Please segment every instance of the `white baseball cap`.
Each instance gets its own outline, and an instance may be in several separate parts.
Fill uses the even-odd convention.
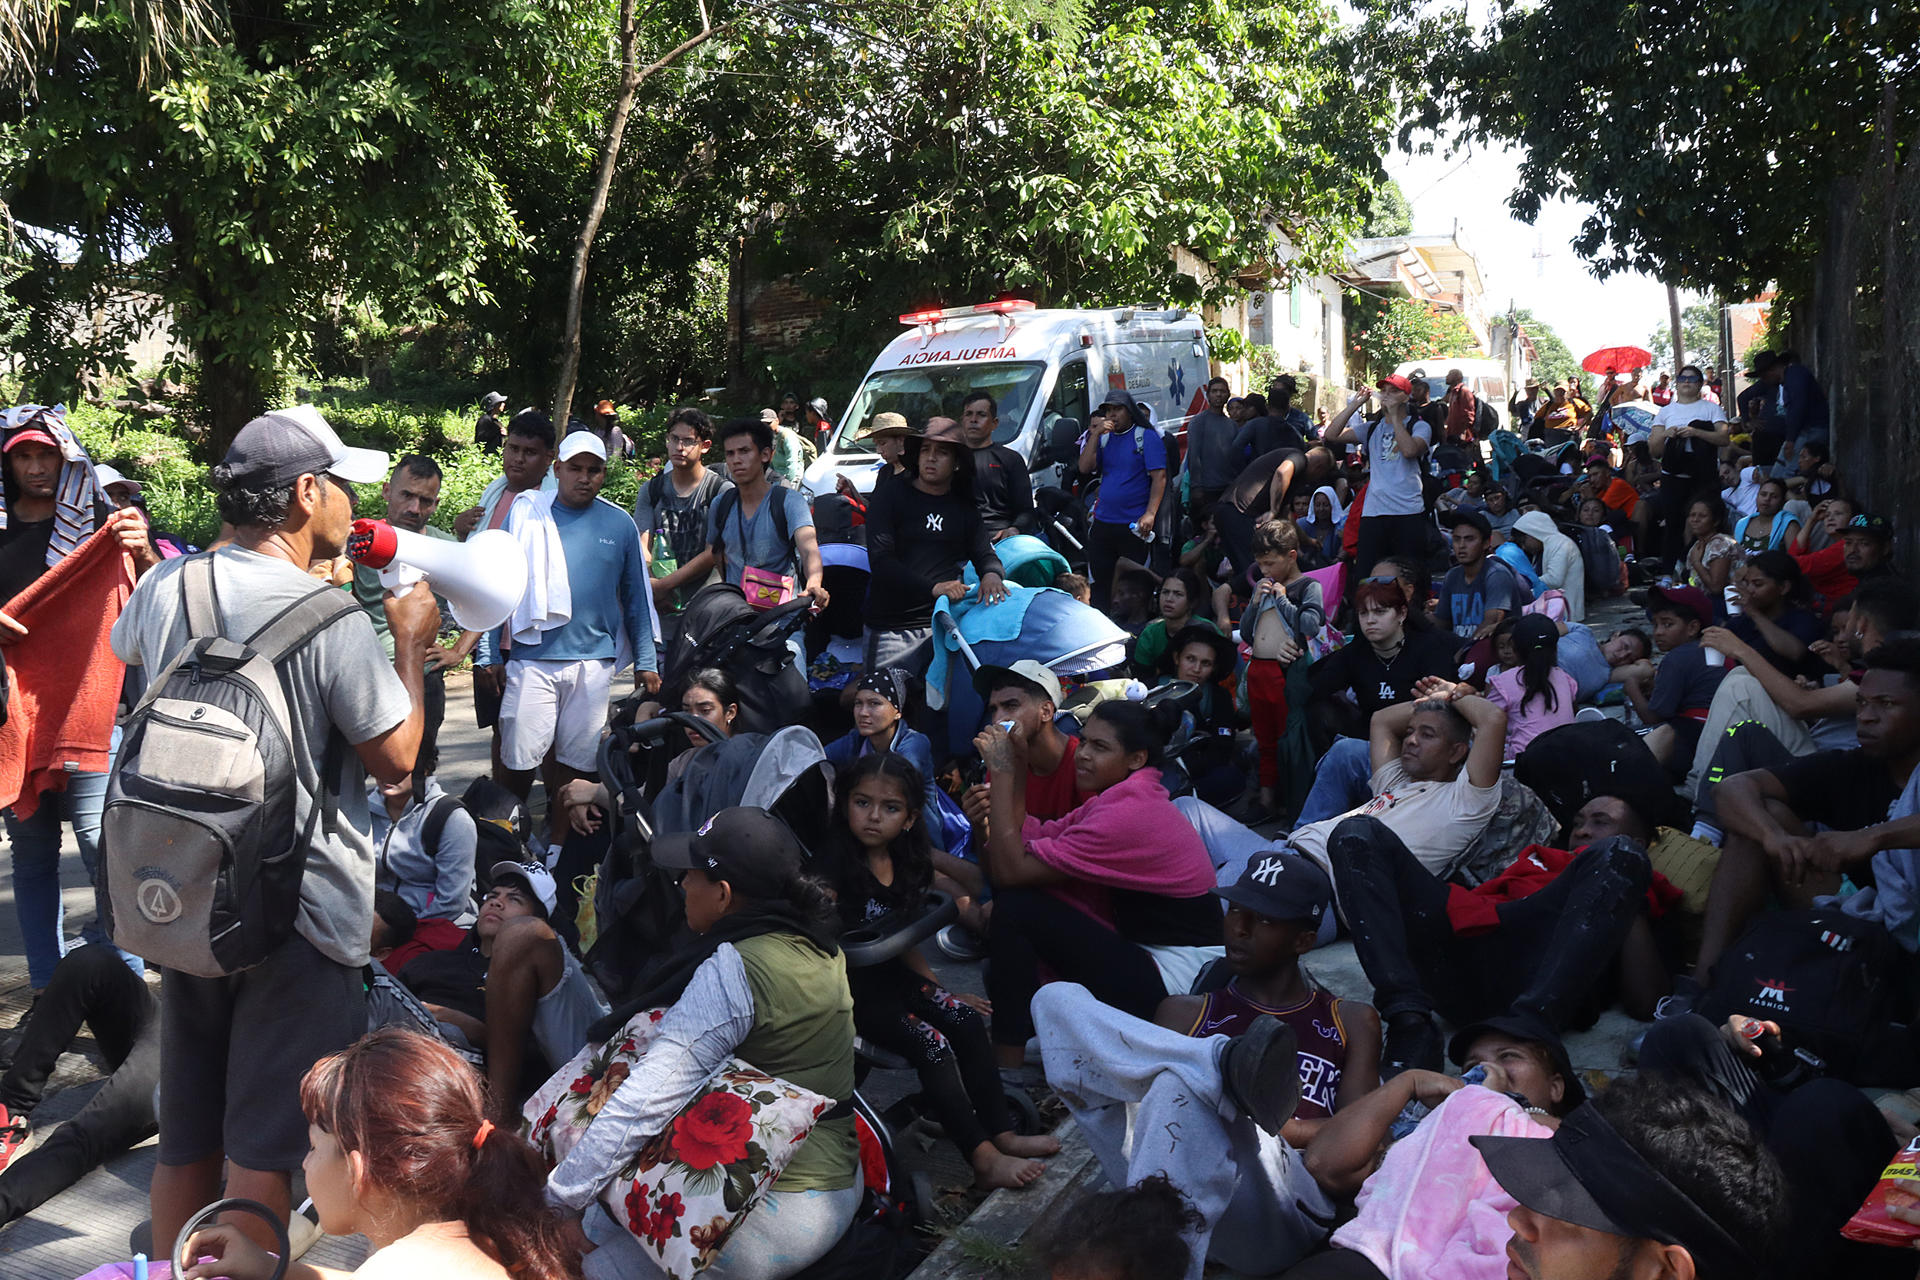
[[[301,405],[269,412],[248,422],[235,438],[224,459],[237,485],[271,488],[290,483],[301,475],[325,472],[349,483],[372,484],[386,481],[390,459],[384,451],[347,447],[314,406]]]
[[[578,430],[565,437],[560,444],[557,455],[558,459],[563,461],[582,453],[590,453],[604,461],[608,458],[605,444],[598,435],[589,430]]]
[[[102,490],[107,489],[117,484],[129,485],[135,492],[141,491],[143,486],[140,482],[125,476],[109,465],[101,464],[95,466],[95,473]]]
[[[541,903],[545,915],[550,918],[557,907],[557,886],[551,872],[540,863],[506,860],[493,864],[489,873],[489,880],[494,883],[508,877],[517,879],[525,883]]]

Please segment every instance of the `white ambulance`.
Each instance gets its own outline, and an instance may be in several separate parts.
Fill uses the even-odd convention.
[[[1209,366],[1202,319],[1188,311],[1123,308],[1088,310],[1037,309],[1030,301],[1006,300],[909,314],[899,317],[906,329],[873,362],[822,453],[806,474],[807,487],[816,497],[833,492],[838,474],[846,474],[862,492],[869,489],[881,462],[864,435],[878,412],[899,412],[916,432],[933,416],[960,418],[964,399],[976,390],[992,394],[999,408],[996,441],[1014,448],[1027,459],[1036,488],[1059,482],[1063,467],[1073,467],[1090,412],[1109,389],[1125,389],[1151,410],[1155,424],[1173,442],[1183,435],[1187,420],[1204,409]]]

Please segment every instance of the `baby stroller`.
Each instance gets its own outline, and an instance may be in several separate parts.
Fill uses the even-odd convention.
[[[807,681],[789,646],[789,639],[809,623],[811,603],[804,595],[763,613],[752,608],[739,588],[723,583],[712,583],[698,590],[684,610],[681,632],[669,649],[660,675],[670,700],[676,696],[679,683],[693,670],[716,666],[734,677],[741,707],[734,729],[741,733],[770,733],[788,722],[792,708],[807,705]]]
[[[784,820],[811,854],[821,846],[831,814],[830,769],[817,736],[801,727],[727,737],[720,727],[689,713],[678,711],[613,731],[602,741],[598,763],[615,808],[607,817],[612,841],[600,866],[595,901],[600,936],[586,958],[586,966],[615,1004],[625,999],[634,978],[684,931],[684,899],[675,878],[652,862],[651,845],[659,835],[692,832],[719,810],[736,805],[760,806]],[[864,1256],[876,1248],[874,1227],[898,1234],[932,1221],[933,1195],[925,1176],[909,1174],[898,1161],[888,1120],[856,1092],[853,1103],[866,1196],[852,1232],[820,1265],[851,1250]],[[899,923],[903,932],[864,929],[842,939],[850,967],[891,959],[954,918],[952,899],[937,894],[919,918]],[[676,778],[649,799],[643,784],[648,758],[686,730],[708,738]]]
[[[982,666],[1007,666],[1024,659],[1036,660],[1063,678],[1085,677],[1125,662],[1130,635],[1114,621],[1059,589],[1010,586],[1007,601],[984,609],[969,599],[950,609],[943,600],[934,609],[934,654],[927,678],[929,705],[948,707],[949,752],[965,756],[984,711],[984,703],[972,684],[972,674]]]

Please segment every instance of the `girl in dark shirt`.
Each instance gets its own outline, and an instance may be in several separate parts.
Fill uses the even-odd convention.
[[[972,1165],[979,1187],[1024,1188],[1045,1172],[1039,1157],[1055,1154],[1060,1146],[1051,1136],[1023,1137],[1015,1133],[983,1017],[991,1008],[981,997],[944,991],[918,947],[896,959],[848,971],[858,1034],[912,1062],[948,1136]],[[933,882],[932,854],[922,819],[925,784],[916,768],[894,752],[880,752],[859,758],[840,778],[826,857],[848,941],[855,930],[905,925],[920,909]]]
[[[1755,649],[1762,658],[1786,675],[1807,675],[1818,679],[1823,665],[1810,651],[1810,645],[1823,637],[1824,629],[1817,615],[1807,605],[1807,587],[1799,564],[1786,551],[1770,550],[1757,554],[1734,572],[1732,584],[1742,612],[1728,620],[1728,629]]]

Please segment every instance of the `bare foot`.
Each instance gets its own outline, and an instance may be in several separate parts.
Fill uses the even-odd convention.
[[[1043,1158],[1057,1154],[1060,1150],[1060,1141],[1048,1134],[1025,1136],[1007,1132],[994,1137],[991,1142],[999,1151],[1009,1156],[1024,1158]]]
[[[1024,1189],[1040,1177],[1045,1171],[1046,1166],[1038,1160],[1024,1159],[1003,1153],[988,1142],[975,1150],[971,1163],[974,1169],[976,1186],[991,1189],[999,1188]]]

